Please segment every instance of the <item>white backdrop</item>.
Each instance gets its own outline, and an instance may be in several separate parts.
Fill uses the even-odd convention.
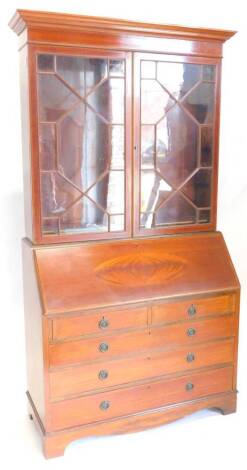
[[[4,470],[19,465],[34,465],[36,470],[47,467],[67,469],[69,465],[78,468],[107,470],[139,467],[145,469],[152,467],[156,469],[199,469],[234,468],[246,470],[247,365],[246,317],[247,285],[247,156],[246,148],[247,122],[246,118],[247,100],[246,80],[247,74],[246,48],[247,44],[247,14],[244,1],[225,2],[189,0],[173,0],[169,2],[154,0],[150,2],[102,0],[66,0],[8,0],[2,4],[0,18],[1,26],[1,97],[0,128],[1,132],[0,237],[1,341],[1,431],[3,435],[0,439],[1,445],[0,460],[5,458]],[[142,433],[107,438],[87,439],[73,444],[68,447],[64,458],[45,461],[40,453],[38,436],[26,416],[25,392],[26,388],[24,331],[22,293],[21,254],[21,239],[24,235],[20,108],[17,38],[7,25],[16,8],[44,10],[131,19],[135,20],[237,30],[237,34],[225,44],[223,67],[220,146],[220,169],[218,207],[218,229],[223,232],[242,285],[242,299],[238,382],[239,394],[238,413],[224,417],[211,412],[203,412],[176,423]]]

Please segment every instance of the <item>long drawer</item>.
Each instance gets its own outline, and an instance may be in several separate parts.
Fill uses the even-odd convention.
[[[117,356],[122,356],[127,354],[138,353],[147,350],[172,347],[186,344],[192,347],[196,342],[200,342],[233,336],[234,332],[234,317],[229,315],[199,321],[187,322],[183,322],[159,328],[155,327],[148,330],[116,335],[106,335],[101,337],[63,342],[57,342],[49,344],[49,359],[51,367],[57,366],[97,360],[104,361]]]
[[[88,396],[62,401],[51,404],[50,410],[51,424],[51,430],[53,431],[72,426],[95,422],[139,412],[150,409],[154,409],[163,406],[203,397],[213,394],[229,391],[232,389],[232,367],[227,367],[214,370],[197,373],[193,373],[183,377],[168,379],[128,388],[124,388],[112,391],[104,392]]]
[[[57,340],[69,337],[77,337],[92,334],[103,334],[112,330],[143,327],[147,326],[147,307],[143,306],[139,307],[124,307],[116,309],[100,310],[96,312],[90,312],[79,315],[67,316],[51,320],[52,324],[52,339]]]
[[[235,294],[223,294],[202,298],[190,298],[187,300],[177,300],[173,302],[158,302],[153,304],[152,309],[152,324],[169,323],[189,318],[194,319],[215,315],[219,315],[229,313],[233,313],[235,309]]]
[[[185,347],[170,351],[154,352],[139,356],[109,361],[101,363],[87,364],[83,366],[76,366],[59,369],[50,373],[50,395],[52,400],[56,400],[88,391],[105,388],[148,378],[180,372],[189,371],[205,367],[223,364],[230,364],[233,360],[233,340],[218,341],[210,343],[210,348],[207,344],[197,345],[192,348]]]

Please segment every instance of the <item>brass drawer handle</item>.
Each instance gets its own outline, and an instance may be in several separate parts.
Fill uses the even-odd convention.
[[[99,346],[100,353],[101,352],[107,352],[109,348],[108,344],[106,343],[101,343]]]
[[[104,329],[108,328],[109,324],[109,321],[103,317],[100,321],[99,320],[98,326],[100,329]]]
[[[195,356],[194,353],[188,353],[187,358],[186,357],[187,362],[193,362],[195,360]]]
[[[192,304],[188,309],[187,311],[189,316],[192,316],[196,314],[197,313],[195,305]]]
[[[100,370],[99,375],[98,373],[98,377],[100,380],[104,380],[108,378],[108,374],[109,375],[107,370]]]
[[[190,391],[194,388],[194,384],[192,383],[187,383],[186,386],[186,390],[189,391]]]
[[[108,409],[109,409],[110,405],[110,402],[108,401],[103,401],[99,404],[101,405],[99,406],[102,411],[104,411]]]
[[[187,335],[190,336],[194,336],[196,334],[196,330],[193,328],[188,328],[187,331]]]

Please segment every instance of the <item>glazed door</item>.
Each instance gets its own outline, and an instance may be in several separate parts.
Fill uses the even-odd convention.
[[[72,240],[118,238],[130,236],[131,214],[129,203],[131,191],[129,170],[131,123],[130,100],[130,61],[128,53],[90,50],[60,49],[42,47],[36,55],[36,69],[39,154],[40,195],[39,220],[41,240],[52,241],[68,241]]]
[[[201,60],[160,54],[142,54],[136,53],[134,62],[135,90],[134,120],[135,124],[135,202],[134,235],[156,235],[168,233],[212,229],[215,225],[215,215],[217,172],[218,126],[218,82],[216,61]]]

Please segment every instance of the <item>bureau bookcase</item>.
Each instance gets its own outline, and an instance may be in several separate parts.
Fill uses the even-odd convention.
[[[26,237],[23,241],[24,293],[26,333],[28,402],[29,413],[40,433],[46,458],[62,455],[66,446],[74,440],[88,436],[130,432],[164,424],[204,408],[215,408],[226,414],[236,411],[236,391],[239,297],[240,286],[223,237],[216,229],[221,64],[223,43],[235,33],[229,31],[138,23],[121,20],[22,10],[17,10],[9,25],[19,35]]]

